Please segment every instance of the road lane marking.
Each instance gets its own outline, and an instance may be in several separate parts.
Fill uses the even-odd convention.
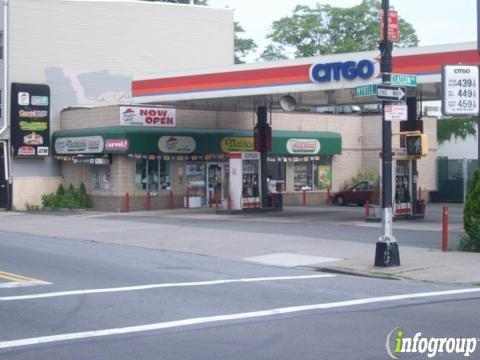
[[[470,288],[465,289],[396,295],[358,299],[327,303],[308,305],[277,308],[267,310],[223,315],[203,317],[156,323],[118,328],[62,334],[31,338],[20,339],[0,342],[0,349],[4,349],[48,343],[99,337],[143,332],[203,324],[217,322],[223,322],[254,318],[267,317],[278,315],[309,311],[330,309],[335,308],[357,306],[376,303],[389,302],[412,299],[454,295],[474,293],[480,292],[480,288]]]
[[[182,287],[197,286],[217,285],[233,283],[240,283],[259,282],[270,281],[293,280],[310,279],[336,277],[335,275],[329,274],[323,274],[319,275],[288,276],[278,277],[265,277],[255,278],[229,279],[208,281],[177,283],[173,283],[151,284],[126,287],[106,288],[94,289],[78,290],[58,292],[44,293],[26,295],[10,296],[0,297],[0,302],[3,301],[26,300],[35,299],[79,295],[105,293],[120,292],[144,290],[160,288]]]
[[[1,271],[0,272],[0,278],[3,279],[13,281],[36,281],[40,282],[41,280],[17,274]]]
[[[21,281],[19,282],[12,282],[0,283],[0,289],[7,288],[12,288],[25,287],[43,285],[50,285],[53,283],[42,281]]]

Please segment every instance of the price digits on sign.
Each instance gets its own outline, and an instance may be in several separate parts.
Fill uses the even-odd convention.
[[[471,99],[471,97],[476,98],[477,95],[475,89],[476,85],[476,81],[473,79],[459,79],[456,83],[457,86],[462,88],[457,91],[457,96],[461,98],[468,98],[470,99],[461,99],[457,102],[457,106],[463,108],[467,108],[476,107],[476,101]],[[472,87],[474,89],[468,89]]]

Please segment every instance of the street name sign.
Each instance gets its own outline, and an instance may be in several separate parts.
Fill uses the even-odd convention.
[[[377,98],[378,100],[389,101],[404,101],[405,99],[406,93],[406,89],[403,87],[398,87],[386,85],[378,85],[377,88]]]
[[[417,79],[416,75],[400,74],[391,73],[390,78],[390,83],[391,85],[400,86],[405,86],[416,87],[417,85]]]
[[[375,84],[368,84],[370,85],[365,85],[357,87],[356,88],[356,97],[360,97],[375,96],[377,95],[377,85]]]
[[[442,87],[443,91],[442,112],[446,115],[477,115],[479,112],[479,69],[477,65],[444,65],[442,73]]]
[[[408,114],[408,109],[406,104],[387,104],[389,105],[385,105],[385,120],[388,121],[402,121],[407,120]]]

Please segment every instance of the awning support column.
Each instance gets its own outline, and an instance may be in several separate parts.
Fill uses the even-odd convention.
[[[268,110],[266,106],[257,106],[257,125],[260,131],[261,143],[262,144],[260,154],[260,173],[261,207],[263,208],[267,207],[268,202],[267,195],[268,188],[267,187],[267,150],[264,146],[267,134],[266,128],[268,127]]]

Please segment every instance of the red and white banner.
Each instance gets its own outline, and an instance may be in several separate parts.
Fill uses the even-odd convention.
[[[176,127],[176,110],[171,108],[149,107],[125,106],[120,106],[120,125],[129,126],[171,127]]]

